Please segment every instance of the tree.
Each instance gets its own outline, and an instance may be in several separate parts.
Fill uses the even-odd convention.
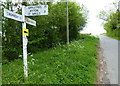
[[[36,21],[37,23],[36,27],[32,26],[27,24],[27,29],[29,29],[30,36],[28,38],[29,42],[28,43],[28,52],[31,53],[35,53],[39,51],[44,49],[48,49],[56,46],[61,43],[62,44],[66,43],[66,3],[64,2],[58,2],[54,3],[50,2],[47,2],[47,4],[49,8],[49,14],[47,15],[38,16],[34,16],[28,17]],[[22,30],[21,23],[14,20],[6,18],[3,15],[2,23],[3,33],[6,33],[2,35],[3,43],[3,58],[8,58],[6,59],[12,60],[16,58],[20,58],[18,56],[22,54],[22,36],[21,28]],[[86,17],[84,14],[84,12],[82,12],[83,8],[84,7],[80,6],[74,2],[69,2],[69,6],[68,4],[69,10],[69,19],[70,39],[71,41],[77,38],[80,30],[82,30],[86,23]],[[13,6],[20,6],[21,4],[22,3],[17,3],[13,4],[11,1],[10,3],[6,2],[8,3],[3,3],[4,7],[5,8],[14,11]],[[43,4],[45,3],[37,2],[29,2],[31,3],[26,3],[27,6],[34,5]],[[15,11],[20,14],[21,14],[21,8],[19,8]]]
[[[10,60],[14,58],[14,59],[19,57],[17,56],[20,55],[22,52],[21,46],[22,48],[21,43],[22,45],[21,38],[21,23],[13,20],[11,19],[6,18],[3,16],[2,17],[2,22],[1,20],[2,24],[2,34],[3,32],[2,39],[3,53],[3,59],[7,58],[8,59]],[[4,8],[8,9],[12,11],[14,11],[13,8],[13,3],[11,2],[6,2],[8,3],[4,2],[2,4]],[[1,13],[3,14],[3,12]]]
[[[104,28],[107,32],[107,35],[115,37],[120,37],[120,35],[117,33],[120,32],[120,23],[119,25],[120,20],[119,15],[120,17],[120,10],[119,12],[118,8],[115,7],[117,6],[116,3],[113,3],[113,5],[114,5],[116,10],[113,12],[108,12],[108,13],[104,11],[104,10],[100,12],[99,17],[99,18],[104,20],[105,21]]]

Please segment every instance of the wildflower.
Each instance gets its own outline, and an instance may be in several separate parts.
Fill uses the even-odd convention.
[[[19,55],[20,59],[22,56],[23,55]]]
[[[84,48],[85,47],[80,45],[80,48]]]
[[[30,55],[30,56],[34,56],[32,55],[34,54]]]
[[[34,64],[34,62],[32,61],[33,66]]]
[[[32,58],[33,61],[36,59]]]
[[[31,61],[34,66],[34,60],[36,59],[32,58]]]

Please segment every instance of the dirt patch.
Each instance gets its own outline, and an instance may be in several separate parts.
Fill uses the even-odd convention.
[[[97,48],[98,52],[98,55],[97,58],[98,56],[97,61],[98,62],[97,69],[97,77],[96,84],[109,84],[109,81],[106,76],[107,74],[106,68],[107,69],[105,58],[104,59],[102,48],[100,47],[100,43]]]

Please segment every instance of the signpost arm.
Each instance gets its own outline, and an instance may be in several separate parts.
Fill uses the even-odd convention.
[[[27,38],[25,34],[24,36],[22,33],[23,40],[23,59],[24,69],[24,73],[25,77],[28,77],[28,72],[27,59]],[[23,20],[22,27],[22,32],[23,34],[23,28],[26,28],[25,15],[25,6],[22,6],[22,16]]]

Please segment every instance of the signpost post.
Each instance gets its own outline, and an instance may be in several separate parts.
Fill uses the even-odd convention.
[[[23,39],[23,57],[24,69],[24,73],[25,77],[28,77],[28,72],[27,59],[27,44],[28,40],[25,34],[22,35]],[[25,6],[22,6],[22,19],[23,21],[22,26],[22,30],[24,34],[24,29],[26,29],[25,15]]]
[[[25,77],[28,77],[28,72],[27,57],[27,45],[28,41],[27,36],[29,36],[29,32],[28,31],[30,30],[26,29],[26,23],[31,25],[36,26],[36,21],[33,20],[29,18],[25,17],[26,16],[31,16],[44,15],[48,15],[48,5],[41,5],[39,6],[25,6],[27,7],[23,6],[22,7],[22,15],[20,15],[11,11],[10,11],[6,9],[4,9],[4,16],[8,18],[9,18],[22,22],[22,31],[23,45],[23,59],[24,69],[24,73]]]

